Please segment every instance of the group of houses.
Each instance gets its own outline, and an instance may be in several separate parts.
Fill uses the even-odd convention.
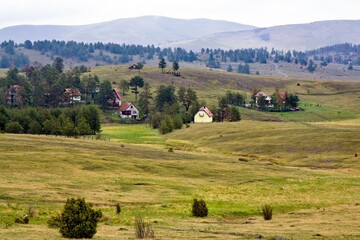
[[[126,102],[122,105],[122,96],[115,87],[113,91],[115,99],[112,104],[113,107],[119,109],[119,115],[121,119],[139,119],[139,112],[138,108],[134,104],[130,102]],[[71,105],[78,104],[82,102],[80,89],[74,88],[65,88],[61,98],[63,105]],[[8,89],[6,96],[6,103],[10,106],[16,105],[21,101],[23,88],[18,85],[10,85]],[[209,109],[205,106],[202,106],[199,110],[194,117],[194,123],[207,123],[213,121],[213,115]]]

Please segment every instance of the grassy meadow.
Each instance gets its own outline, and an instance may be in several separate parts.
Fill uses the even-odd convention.
[[[153,92],[161,84],[173,84],[177,86],[192,86],[198,93],[199,97],[210,105],[216,105],[217,98],[228,90],[239,91],[249,95],[252,88],[256,87],[272,93],[276,88],[298,94],[305,111],[282,113],[267,113],[241,108],[242,121],[234,123],[193,124],[185,128],[163,136],[147,125],[120,124],[114,123],[102,125],[102,141],[92,137],[78,139],[52,136],[0,134],[0,239],[63,239],[58,231],[47,226],[48,217],[61,212],[67,197],[83,197],[97,209],[101,209],[104,216],[93,239],[135,239],[133,225],[135,216],[141,215],[152,225],[157,239],[256,239],[260,233],[267,239],[359,239],[360,203],[360,148],[360,84],[352,82],[288,79],[244,75],[199,69],[181,69],[182,78],[162,73],[156,67],[146,67],[140,73],[151,84]],[[95,67],[91,73],[114,82],[114,87],[122,79],[128,80],[139,73],[135,71],[128,71],[125,66]],[[191,205],[194,198],[201,198],[205,200],[209,209],[209,216],[204,218],[191,217]],[[264,204],[271,204],[274,209],[273,220],[263,221],[259,208]],[[28,225],[15,224],[14,220],[33,209],[35,213]],[[132,102],[134,97],[130,92],[124,99]],[[116,214],[116,203],[121,205],[121,214]]]

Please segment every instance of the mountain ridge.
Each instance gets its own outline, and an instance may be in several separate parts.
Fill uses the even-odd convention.
[[[241,30],[247,30],[256,28],[257,27],[221,20],[214,20],[202,18],[196,19],[178,19],[159,16],[144,16],[133,18],[123,18],[104,22],[85,25],[66,26],[64,25],[19,25],[0,29],[0,41],[5,41],[10,39],[16,42],[23,42],[27,40],[35,41],[36,40],[52,39],[68,41],[72,40],[76,41],[91,42],[109,42],[131,44],[140,44],[145,45],[152,44],[156,45],[163,44],[167,42],[177,41],[192,38],[198,38],[206,35],[224,31]]]
[[[134,18],[122,18],[104,22],[85,25],[17,25],[0,29],[0,41],[12,40],[18,43],[22,43],[26,40],[59,40],[92,43],[96,42],[126,44],[154,45],[162,48],[169,47],[174,48],[178,47],[198,52],[203,48],[231,50],[229,49],[258,48],[265,47],[269,49],[307,51],[330,45],[345,43],[360,44],[360,20],[329,20],[298,24],[292,24],[261,28],[222,20],[213,20],[204,18],[192,19],[180,19],[158,16],[143,16]]]

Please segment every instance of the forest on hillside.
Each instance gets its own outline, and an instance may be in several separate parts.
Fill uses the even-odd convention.
[[[265,64],[269,62],[285,62],[299,64],[305,67],[310,72],[315,72],[318,66],[324,67],[331,63],[335,63],[347,65],[350,71],[353,65],[360,65],[360,45],[347,43],[328,46],[313,50],[304,52],[295,50],[291,51],[287,51],[263,48],[238,49],[230,50],[203,48],[198,52],[191,51],[181,48],[162,48],[151,45],[146,46],[131,44],[132,45],[111,43],[87,43],[72,41],[43,40],[35,41],[26,40],[24,43],[18,43],[10,40],[0,43],[0,68],[9,68],[14,67],[21,68],[31,64],[29,56],[17,49],[26,49],[36,51],[43,55],[48,54],[52,60],[58,57],[76,60],[79,64],[87,62],[91,60],[105,64],[126,64],[134,61],[135,56],[144,63],[149,60],[166,58],[170,62],[179,61],[189,62],[200,61],[205,62],[207,67],[212,68],[220,68],[221,64],[230,63],[236,63],[243,64],[236,69],[240,73],[250,73],[248,64],[255,63]],[[228,71],[234,71],[229,68]]]

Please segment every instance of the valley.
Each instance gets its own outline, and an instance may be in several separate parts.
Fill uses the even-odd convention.
[[[190,87],[196,91],[200,100],[212,109],[216,106],[218,97],[230,90],[242,92],[249,100],[253,87],[271,93],[278,89],[297,94],[301,98],[300,105],[305,111],[287,112],[265,112],[239,107],[242,121],[204,124],[194,124],[164,135],[145,124],[118,124],[119,118],[114,111],[104,111],[101,137],[84,137],[74,138],[55,136],[16,134],[0,134],[0,160],[1,164],[0,187],[0,234],[2,239],[29,239],[63,239],[58,230],[47,227],[49,217],[60,212],[67,197],[84,197],[94,208],[102,210],[104,216],[93,239],[134,239],[133,221],[136,215],[141,215],[152,225],[157,239],[255,239],[261,235],[266,239],[358,239],[360,235],[357,225],[359,218],[360,181],[359,176],[360,126],[360,86],[358,81],[316,79],[303,79],[292,77],[251,75],[206,69],[181,67],[181,78],[170,74],[162,74],[157,66],[145,65],[141,71],[129,71],[128,65],[94,66],[90,72],[84,74],[96,74],[101,80],[108,80],[117,88],[121,80],[128,80],[138,75],[150,84],[153,94],[160,85],[168,85]],[[205,199],[210,215],[204,218],[191,217],[191,204],[194,198]],[[14,224],[13,219],[26,213],[31,206],[36,212],[28,225]],[[274,207],[273,220],[263,221],[259,208],[264,204],[270,204]],[[123,101],[134,101],[134,94],[128,92]],[[115,206],[118,202],[123,210],[116,215]]]

